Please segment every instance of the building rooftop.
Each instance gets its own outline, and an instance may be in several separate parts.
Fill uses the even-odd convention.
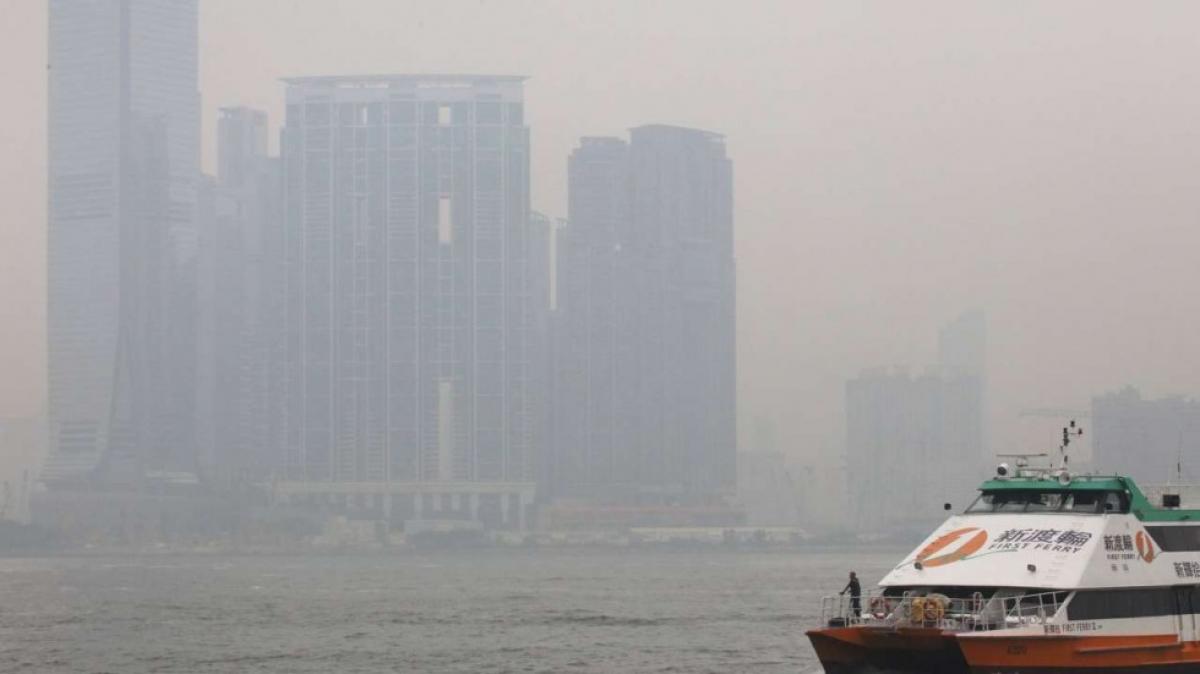
[[[648,124],[629,128],[631,134],[640,132],[655,133],[662,133],[686,135],[699,135],[711,139],[718,140],[724,138],[724,134],[707,130],[688,127],[665,124]]]
[[[617,137],[609,136],[584,136],[580,138],[580,146],[624,146],[628,144],[625,140]]]
[[[396,84],[408,85],[453,86],[471,86],[483,84],[510,83],[520,83],[529,78],[522,75],[454,74],[397,74],[310,76],[281,78],[283,82],[295,86],[357,87]]]

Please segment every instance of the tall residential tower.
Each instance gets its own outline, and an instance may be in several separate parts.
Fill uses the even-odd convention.
[[[265,112],[241,107],[221,109],[217,132],[218,173],[215,180],[207,179],[201,201],[204,217],[200,240],[198,310],[198,340],[197,433],[200,464],[204,478],[220,486],[265,479],[279,458],[283,315],[283,287],[280,161],[268,155],[268,121]]]
[[[427,517],[430,511],[478,516],[517,525],[507,513],[531,500],[537,460],[536,396],[531,390],[531,264],[544,264],[543,256],[531,255],[529,192],[529,131],[523,115],[523,78],[509,76],[401,75],[368,77],[313,77],[287,80],[287,113],[283,135],[287,325],[285,387],[286,459],[280,477],[295,484],[374,484],[363,489],[386,497],[363,506],[387,510],[393,518]]]
[[[619,502],[700,500],[731,491],[735,483],[736,418],[735,289],[732,202],[732,167],[720,134],[662,124],[632,128],[629,142],[613,138],[585,138],[569,160],[569,222],[560,245],[556,402],[555,483],[561,494]]]

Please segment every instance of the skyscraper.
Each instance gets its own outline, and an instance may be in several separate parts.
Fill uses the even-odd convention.
[[[645,374],[640,399],[643,441],[649,460],[645,471],[666,483],[677,483],[692,491],[732,490],[736,475],[736,332],[732,165],[726,156],[723,137],[713,132],[662,125],[650,125],[631,129],[630,154],[632,177],[632,246],[642,259],[634,262],[646,273],[637,325],[641,331],[635,341],[642,351],[639,364]]]
[[[586,137],[568,159],[569,224],[560,233],[558,243],[558,303],[556,317],[555,459],[550,483],[556,495],[593,497],[635,487],[642,476],[638,453],[642,444],[636,433],[637,401],[633,393],[638,373],[635,346],[634,306],[639,281],[632,274],[629,230],[632,226],[630,209],[631,183],[628,143],[618,138]]]
[[[189,344],[192,283],[196,238],[194,223],[199,165],[198,22],[196,0],[49,0],[48,338],[50,455],[42,477],[50,483],[102,479],[121,482],[136,481],[149,469],[187,470],[192,460],[191,414],[194,367]]]
[[[720,134],[660,124],[632,128],[629,143],[613,138],[585,138],[569,160],[570,213],[559,261],[558,380],[556,394],[556,481],[565,494],[616,498],[702,498],[733,489],[736,467],[735,333],[736,329],[732,202],[732,169]]]
[[[459,512],[465,495],[474,511],[479,495],[470,485],[484,483],[528,484],[536,475],[536,422],[531,407],[530,353],[532,324],[530,258],[529,131],[523,119],[523,78],[507,76],[374,76],[287,79],[287,116],[283,136],[287,278],[286,459],[280,476],[294,482],[441,484],[440,489],[415,487],[385,509],[408,508],[413,516],[431,508]],[[499,495],[502,509],[532,498],[523,485]]]
[[[205,189],[204,208],[205,216],[200,239],[198,415],[199,461],[204,477],[220,484],[265,478],[278,455],[280,415],[276,405],[281,392],[283,293],[281,194],[278,159],[267,155],[267,114],[246,108],[224,108],[218,121],[218,175]]]
[[[552,466],[549,450],[553,431],[552,403],[554,391],[553,371],[554,353],[552,313],[554,281],[555,235],[559,224],[540,212],[531,212],[527,237],[527,269],[529,330],[527,403],[530,417],[530,434],[529,479],[542,486],[550,484],[549,471]]]

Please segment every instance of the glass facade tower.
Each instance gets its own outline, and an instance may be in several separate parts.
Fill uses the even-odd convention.
[[[524,482],[535,477],[537,425],[530,380],[531,329],[535,320],[531,303],[531,246],[541,245],[529,237],[529,131],[523,119],[523,78],[506,76],[373,76],[287,79],[287,109],[282,141],[285,201],[286,310],[284,479],[311,482]]]
[[[49,0],[48,332],[50,456],[42,477],[48,482],[91,480],[105,474],[109,480],[136,480],[148,469],[188,469],[191,458],[192,381],[195,364],[188,349],[190,296],[188,272],[196,251],[195,213],[199,157],[198,31],[197,0]]]

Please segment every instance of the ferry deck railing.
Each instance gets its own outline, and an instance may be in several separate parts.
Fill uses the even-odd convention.
[[[949,597],[935,593],[923,594],[885,595],[878,592],[869,593],[861,597],[856,611],[853,598],[848,595],[836,595],[823,598],[821,606],[821,625],[829,626],[923,627],[958,632],[1002,630],[1051,623],[1065,605],[1069,593],[1065,591],[986,597],[978,594],[968,598]]]

